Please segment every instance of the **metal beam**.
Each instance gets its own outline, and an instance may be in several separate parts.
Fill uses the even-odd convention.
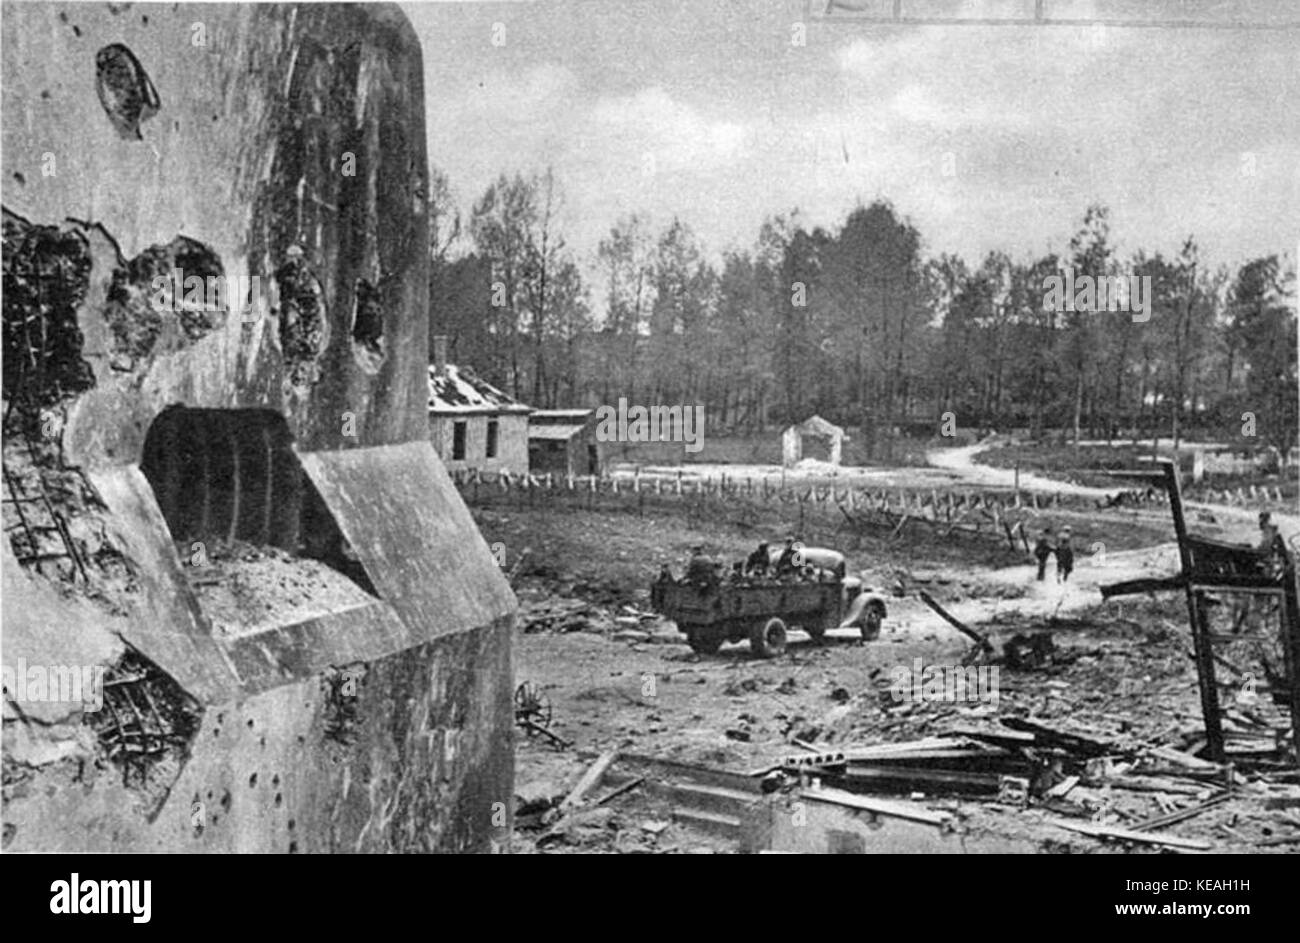
[[[1192,632],[1209,758],[1218,763],[1226,760],[1214,663],[1204,593],[1194,589],[1191,583],[1194,565],[1183,509],[1177,464],[1174,460],[1161,460],[1177,539],[1190,623]]]
[[[1144,29],[1277,30],[1300,30],[1300,19],[1265,20],[1244,18],[1198,18],[1185,15],[1175,18],[1129,18],[1109,16],[1080,17],[1076,16],[1051,17],[1045,9],[1043,0],[1037,0],[1032,15],[980,16],[905,15],[902,0],[895,0],[889,14],[874,12],[880,5],[869,0],[807,0],[806,18],[823,22],[892,26],[991,26]]]

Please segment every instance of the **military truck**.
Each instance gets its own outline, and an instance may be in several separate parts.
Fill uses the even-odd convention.
[[[861,579],[854,577],[813,580],[799,578],[783,579],[756,578],[737,581],[691,582],[676,579],[665,569],[650,590],[653,608],[676,623],[696,653],[714,654],[723,643],[749,639],[752,652],[763,658],[777,657],[786,650],[789,627],[800,628],[819,643],[829,628],[858,627],[864,642],[878,638],[886,612],[884,599],[863,590]]]

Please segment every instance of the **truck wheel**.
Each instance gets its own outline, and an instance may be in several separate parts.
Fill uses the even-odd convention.
[[[861,637],[864,642],[872,641],[879,637],[881,630],[884,616],[881,607],[873,602],[866,607],[861,617],[860,625]]]
[[[689,645],[696,654],[707,655],[715,654],[720,649],[723,639],[719,636],[696,631],[689,636]]]
[[[779,618],[773,617],[765,622],[755,625],[750,634],[751,650],[760,657],[767,658],[777,657],[785,652],[787,641],[787,631],[785,623]]]

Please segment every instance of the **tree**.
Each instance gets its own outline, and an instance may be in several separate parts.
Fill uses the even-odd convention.
[[[1297,375],[1297,323],[1295,313],[1288,301],[1294,290],[1295,271],[1283,272],[1276,255],[1251,260],[1240,268],[1229,292],[1227,333],[1241,363],[1242,394],[1238,400],[1242,413],[1254,413],[1258,433],[1264,442],[1285,452],[1295,445],[1300,418],[1297,414],[1297,391],[1300,384]],[[1240,421],[1238,417],[1230,417],[1230,421]]]
[[[611,402],[614,389],[635,402],[638,385],[639,352],[649,327],[649,314],[654,298],[654,265],[653,246],[644,217],[634,214],[619,219],[598,246],[597,259],[605,277],[606,311],[604,331],[608,340],[600,373],[604,391],[602,401]]]
[[[522,399],[527,388],[534,403],[545,403],[550,384],[547,369],[547,338],[554,320],[561,315],[550,303],[557,297],[553,282],[559,272],[574,264],[556,225],[562,198],[550,167],[542,175],[499,177],[474,206],[469,227],[478,252],[492,265],[494,306],[504,308],[500,334],[509,351],[511,392]],[[525,344],[532,348],[528,376],[524,376]],[[573,288],[574,273],[566,273],[566,284]]]

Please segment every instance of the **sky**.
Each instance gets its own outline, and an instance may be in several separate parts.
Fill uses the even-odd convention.
[[[429,160],[449,175],[458,203],[466,213],[496,175],[553,168],[565,194],[561,223],[570,247],[586,265],[618,216],[640,211],[660,230],[677,216],[693,229],[711,253],[754,245],[763,218],[797,208],[806,224],[836,227],[856,205],[886,198],[920,230],[926,254],[956,253],[975,263],[993,249],[1020,259],[1063,249],[1092,201],[1108,205],[1117,249],[1174,252],[1194,234],[1207,262],[1232,265],[1265,253],[1294,256],[1300,235],[1300,29],[1210,29],[1031,26],[878,25],[844,14],[822,17],[825,1],[788,0],[584,0],[577,2],[415,2],[402,4],[423,42]],[[1290,4],[1259,0],[1149,0],[1138,5],[1146,17],[1217,15],[1276,22]],[[1031,0],[903,0],[906,14],[989,15],[1033,4]],[[1048,17],[1131,14],[1135,0],[1045,0]],[[890,5],[884,0],[839,0],[847,6]]]

